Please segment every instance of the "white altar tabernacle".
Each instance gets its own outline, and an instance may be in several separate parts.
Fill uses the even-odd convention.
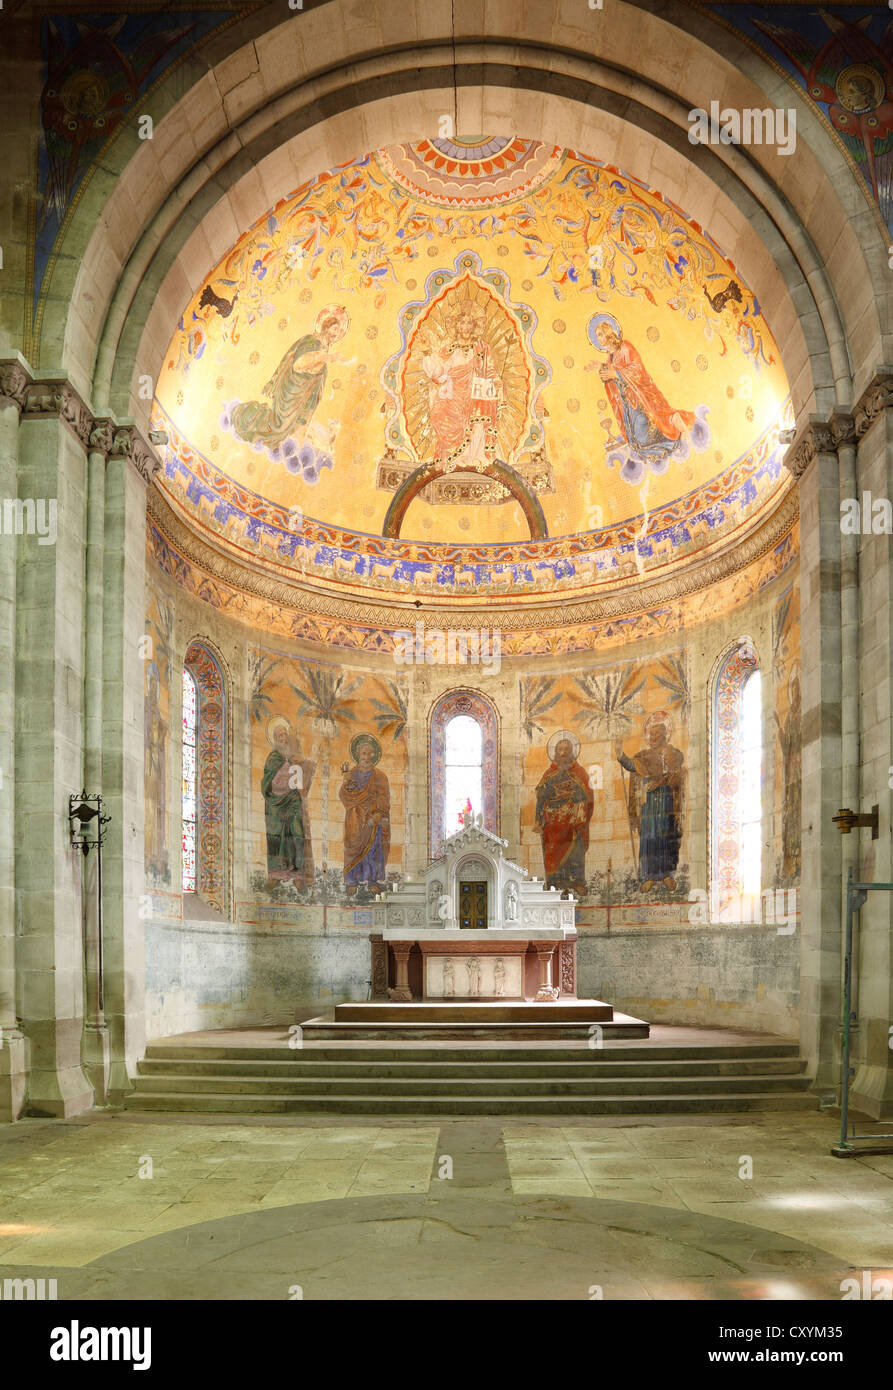
[[[372,952],[372,998],[396,1001],[519,1001],[556,1002],[559,998],[576,999],[576,952],[575,899],[543,884],[505,856],[508,843],[477,824],[468,824],[444,842],[442,855],[429,865],[421,881],[401,884],[397,891],[379,895],[374,906],[374,932],[370,937]]]

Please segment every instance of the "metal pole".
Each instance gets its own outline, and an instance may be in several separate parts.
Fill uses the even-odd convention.
[[[841,1126],[840,1149],[850,1148],[847,1141],[849,1084],[850,1078],[850,1035],[852,932],[853,906],[853,869],[849,866],[846,891],[845,948],[844,965],[844,996],[842,1082],[841,1091]]]
[[[850,1054],[852,1003],[853,914],[862,908],[870,891],[893,892],[893,882],[853,882],[853,871],[850,867],[847,880],[844,970],[844,998],[843,1043],[841,1094],[841,1135],[839,1143],[831,1147],[831,1153],[837,1156],[844,1156],[873,1151],[865,1148],[857,1149],[855,1141],[868,1144],[883,1140],[893,1139],[893,1134],[856,1135],[854,1124],[852,1138],[847,1138],[849,1092],[851,1071],[850,1064]],[[882,1153],[889,1153],[888,1149],[873,1150]]]
[[[97,961],[98,1021],[100,1025],[104,1025],[104,975],[103,956],[104,952],[103,933],[103,894],[102,871],[102,846],[101,797],[99,797],[100,815],[99,831],[97,840]]]

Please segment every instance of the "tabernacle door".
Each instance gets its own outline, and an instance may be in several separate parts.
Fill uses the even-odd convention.
[[[459,886],[459,925],[461,929],[487,930],[487,882],[474,881],[476,882],[461,882]]]

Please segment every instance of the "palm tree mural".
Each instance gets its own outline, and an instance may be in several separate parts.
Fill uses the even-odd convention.
[[[249,705],[250,717],[253,722],[262,722],[272,712],[273,699],[267,688],[273,671],[280,663],[279,659],[270,659],[261,652],[251,650],[248,656],[249,686]]]
[[[691,706],[691,694],[686,666],[682,658],[675,656],[664,657],[657,663],[653,673],[656,683],[668,693],[662,700],[667,707],[678,710],[682,721],[687,722]]]
[[[373,718],[381,735],[392,734],[394,741],[399,740],[404,734],[408,720],[408,710],[405,698],[395,682],[388,682],[386,687],[388,700],[384,701],[372,698],[371,703],[375,711]]]
[[[618,671],[603,673],[589,672],[574,678],[583,696],[574,694],[570,697],[582,702],[585,706],[573,716],[580,723],[584,730],[596,738],[610,743],[628,736],[635,722],[634,717],[644,714],[644,709],[637,697],[646,683],[646,677],[637,680],[635,663],[629,663]],[[634,863],[638,866],[638,852],[634,841],[631,821],[629,815],[629,799],[625,772],[622,765],[620,769]]]
[[[538,721],[557,704],[561,697],[561,692],[552,693],[557,680],[552,677],[538,677],[529,679],[521,684],[520,694],[521,708],[521,725],[528,739],[532,742],[537,733],[542,734],[546,733],[546,726]]]
[[[776,608],[774,619],[774,634],[773,649],[775,674],[777,679],[783,680],[785,675],[788,657],[789,638],[792,624],[793,606],[793,590],[789,591],[783,595]]]
[[[644,708],[636,698],[646,684],[646,677],[636,680],[636,668],[632,662],[619,671],[603,673],[587,672],[574,678],[582,693],[582,697],[573,692],[569,696],[585,706],[574,715],[574,720],[580,723],[585,731],[597,739],[610,742],[628,736],[634,724],[634,717],[644,713]]]
[[[156,621],[149,617],[147,626],[155,629],[154,655],[162,683],[166,686],[168,682],[173,645],[174,617],[174,606],[158,594],[154,595],[156,609],[158,616]]]
[[[362,683],[363,677],[348,681],[333,668],[302,663],[305,687],[288,682],[298,701],[298,716],[311,716],[314,733],[314,752],[320,760],[322,776],[321,796],[322,800],[321,814],[322,818],[321,857],[323,872],[328,869],[329,819],[329,786],[331,759],[331,743],[342,721],[356,721],[356,715],[350,707],[353,696]]]

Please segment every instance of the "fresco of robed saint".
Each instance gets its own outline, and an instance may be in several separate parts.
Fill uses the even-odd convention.
[[[665,710],[658,710],[646,719],[643,732],[647,746],[630,758],[624,751],[619,738],[614,745],[615,756],[622,767],[631,774],[628,807],[630,820],[639,835],[637,876],[644,891],[649,891],[658,881],[671,891],[675,889],[681,839],[685,780],[684,755],[669,742],[673,726],[671,715]]]
[[[386,881],[387,862],[390,849],[390,790],[387,776],[375,766],[382,754],[380,742],[370,734],[359,734],[351,742],[351,752],[356,764],[353,768],[347,762],[342,765],[343,780],[338,793],[346,811],[343,836],[344,860],[344,878],[348,894],[355,893],[358,885],[365,883],[372,889],[382,890]]]
[[[285,440],[310,423],[324,391],[332,348],[344,335],[350,323],[346,309],[339,305],[332,305],[318,314],[314,332],[299,338],[283,356],[272,378],[262,389],[273,404],[267,405],[260,401],[251,401],[233,406],[231,416],[233,432],[250,444],[258,441],[271,450],[278,448]]]
[[[572,731],[562,730],[550,738],[547,748],[550,764],[536,788],[535,827],[541,836],[547,886],[570,890],[581,896],[585,891],[585,859],[589,844],[589,827],[594,807],[594,797],[587,773],[576,760],[580,750],[580,740]]]
[[[636,347],[625,338],[618,320],[609,314],[599,314],[590,321],[588,333],[593,345],[608,355],[605,363],[589,363],[583,370],[598,370],[616,421],[619,434],[606,445],[609,455],[621,460],[621,476],[632,484],[644,480],[646,466],[655,474],[665,473],[672,457],[684,458],[691,448],[702,453],[710,443],[710,430],[706,423],[706,406],[700,406],[694,412],[670,406],[644,364]]]
[[[150,661],[146,673],[145,730],[145,794],[146,810],[145,861],[147,870],[163,875],[168,872],[167,819],[167,753],[168,723],[161,710],[161,679],[157,663]]]
[[[801,727],[801,696],[799,666],[795,665],[788,679],[788,710],[783,720],[775,713],[782,760],[783,783],[782,854],[782,873],[789,882],[801,873],[801,846],[800,842],[802,798]]]
[[[305,799],[315,772],[316,763],[300,757],[300,749],[289,723],[283,716],[276,716],[267,724],[267,735],[272,747],[265,764],[260,788],[264,797],[268,876],[272,879],[291,880],[301,887],[311,886],[314,880],[314,867],[310,823]]]

